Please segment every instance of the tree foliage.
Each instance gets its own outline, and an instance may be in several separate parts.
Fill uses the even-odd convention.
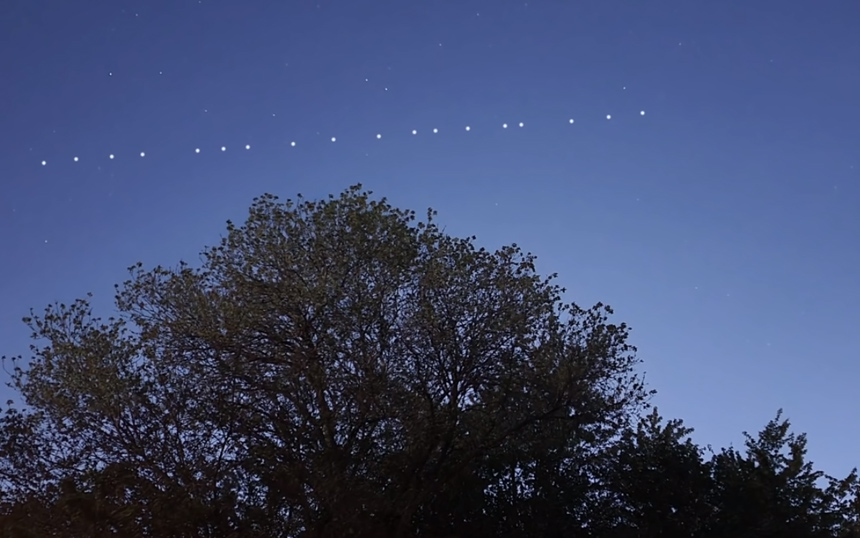
[[[772,421],[743,455],[729,448],[707,461],[679,420],[664,423],[656,411],[644,416],[650,394],[636,371],[637,361],[625,323],[611,323],[612,308],[599,304],[587,309],[562,301],[564,289],[536,273],[534,257],[513,245],[490,251],[442,232],[430,210],[423,221],[356,187],[322,201],[256,198],[244,225],[229,223],[220,245],[204,250],[201,267],[130,268],[130,279],[116,289],[117,318],[95,318],[88,300],[53,305],[25,319],[33,331],[32,360],[16,360],[11,385],[25,401],[23,411],[9,405],[0,422],[0,520],[4,536],[274,537],[637,536],[847,536],[856,519],[856,476],[818,488],[819,475],[805,460],[805,437],[789,434],[787,422]]]

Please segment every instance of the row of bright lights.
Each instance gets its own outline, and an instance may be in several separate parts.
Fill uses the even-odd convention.
[[[506,129],[509,127],[509,123],[503,123],[501,128]],[[79,162],[80,158],[76,156],[72,158],[74,162]],[[42,160],[40,165],[45,166],[47,165],[47,160]],[[439,131],[438,127],[431,130],[436,135]],[[115,154],[109,154],[108,158],[112,160],[115,158]],[[520,122],[516,125],[521,128],[525,126],[523,122]],[[290,147],[294,147],[297,145],[295,141],[290,142]],[[413,136],[418,134],[417,130],[413,129],[411,132]],[[576,122],[572,118],[568,120],[569,124],[573,124]],[[247,150],[250,150],[251,146],[247,144],[243,147]],[[381,139],[383,135],[379,134],[376,134],[376,139]],[[338,138],[334,137],[331,137],[331,142],[336,142]],[[202,150],[197,147],[194,151],[199,154]],[[143,152],[140,152],[140,157],[145,157],[147,153]],[[471,131],[471,127],[467,125],[465,128],[466,131]],[[221,151],[226,152],[226,146],[221,146]],[[645,116],[645,111],[643,110],[639,112],[641,116]],[[608,114],[606,117],[607,120],[611,120],[612,116]]]

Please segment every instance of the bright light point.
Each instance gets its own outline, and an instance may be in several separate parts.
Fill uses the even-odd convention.
[[[434,135],[436,133],[438,133],[438,129],[436,128],[434,128],[433,131]]]
[[[412,132],[413,135],[417,135],[417,130],[413,129]]]
[[[465,129],[466,131],[470,131],[471,130],[470,126],[466,126]]]
[[[376,137],[377,139],[381,139],[382,137],[382,135],[381,134],[377,134]]]
[[[508,128],[508,124],[507,123],[503,123],[502,125],[503,129],[507,129]]]
[[[292,141],[290,145],[292,146],[290,147],[294,147],[296,146],[296,142],[294,141]]]
[[[115,157],[115,155],[114,154],[110,154],[109,157],[109,159],[113,160]]]
[[[222,152],[226,151],[226,147],[222,146],[221,149]]]
[[[524,127],[524,123],[522,122],[521,122],[517,125],[521,128]]]
[[[44,166],[46,166],[47,162],[46,164],[46,161],[42,160],[44,161],[41,161],[41,165]]]
[[[336,137],[331,137],[331,142],[336,142]]]
[[[246,143],[245,148],[247,150],[251,149],[250,148],[250,145],[247,145]]]
[[[140,157],[145,157],[145,152],[140,152]]]
[[[641,111],[640,112],[640,116],[644,116],[645,115],[645,111],[643,110]]]
[[[606,117],[607,120],[611,120],[611,115],[607,114]]]
[[[570,118],[572,119],[569,119],[569,124],[574,124],[575,120],[574,122],[574,119]]]
[[[199,154],[201,152],[200,148],[196,148],[195,151],[195,153]]]
[[[73,159],[74,162],[78,162],[79,160],[79,159],[76,155]]]

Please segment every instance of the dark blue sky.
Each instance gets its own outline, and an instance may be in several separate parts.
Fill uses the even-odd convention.
[[[812,458],[826,471],[841,475],[860,462],[859,430],[860,208],[860,5],[855,1],[688,0],[468,1],[455,0],[229,1],[4,0],[0,25],[0,354],[27,354],[29,331],[18,319],[54,301],[70,301],[92,290],[99,314],[112,315],[113,286],[133,263],[174,265],[217,241],[228,218],[242,220],[252,197],[264,193],[321,197],[359,182],[400,206],[421,210],[432,205],[451,234],[472,235],[488,248],[515,242],[538,255],[540,272],[557,272],[571,299],[587,307],[600,300],[615,307],[618,319],[629,322],[660,411],[696,427],[695,441],[720,446],[741,442],[741,430],[758,431],[782,406],[798,430],[809,432]]]

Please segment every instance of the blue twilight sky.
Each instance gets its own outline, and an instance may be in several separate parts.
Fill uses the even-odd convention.
[[[809,432],[812,459],[827,472],[843,474],[860,462],[860,362],[860,283],[860,5],[854,0],[586,0],[517,2],[504,0],[233,0],[3,0],[0,32],[0,355],[28,354],[29,331],[18,319],[55,301],[71,301],[92,290],[99,314],[112,316],[112,287],[133,263],[175,265],[181,258],[196,263],[200,249],[217,241],[228,218],[242,221],[252,198],[265,192],[319,198],[359,182],[401,207],[438,209],[449,233],[476,236],[488,248],[515,242],[538,255],[541,273],[557,272],[571,299],[587,307],[600,300],[615,307],[617,320],[629,322],[660,411],[696,427],[695,441],[720,446],[740,443],[742,430],[757,432],[782,406],[797,430]]]

